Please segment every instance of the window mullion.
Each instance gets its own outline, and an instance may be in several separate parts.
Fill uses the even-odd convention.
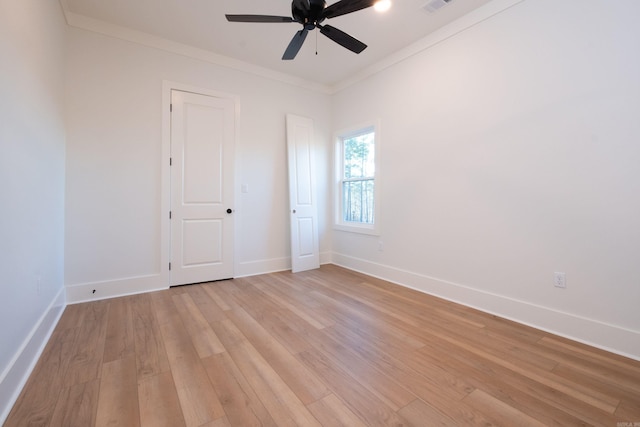
[[[375,177],[367,177],[363,178],[343,178],[342,182],[351,182],[368,181],[374,181],[375,179]]]

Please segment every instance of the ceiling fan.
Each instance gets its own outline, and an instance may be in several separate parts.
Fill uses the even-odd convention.
[[[270,23],[288,23],[295,22],[303,25],[303,29],[296,33],[286,49],[282,58],[284,60],[293,60],[302,46],[309,31],[318,28],[322,34],[335,42],[357,54],[361,53],[367,45],[344,32],[330,25],[322,25],[323,20],[351,13],[374,5],[377,0],[341,0],[327,7],[325,0],[292,0],[292,17],[264,15],[226,15],[227,20],[231,22]]]

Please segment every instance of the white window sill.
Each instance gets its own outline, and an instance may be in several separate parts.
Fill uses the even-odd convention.
[[[364,225],[356,225],[348,224],[350,225],[342,224],[334,224],[334,230],[346,232],[356,233],[376,236],[380,235],[379,231],[374,226]]]

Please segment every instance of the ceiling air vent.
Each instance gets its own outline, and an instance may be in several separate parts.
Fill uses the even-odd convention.
[[[430,13],[433,13],[445,6],[453,0],[429,0],[423,7],[424,10]]]

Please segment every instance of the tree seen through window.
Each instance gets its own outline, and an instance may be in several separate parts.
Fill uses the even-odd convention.
[[[343,178],[342,182],[343,210],[343,220],[346,222],[368,224],[374,224],[375,201],[374,197],[375,175],[375,134],[371,130],[364,133],[343,139]]]

